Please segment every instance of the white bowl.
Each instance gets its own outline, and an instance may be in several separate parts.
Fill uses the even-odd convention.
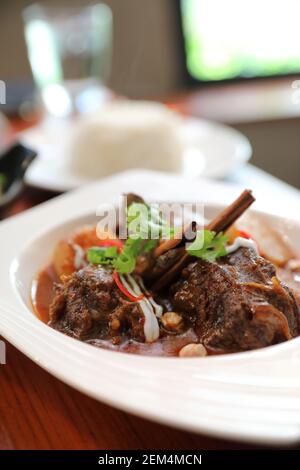
[[[185,359],[156,357],[145,357],[98,349],[68,337],[50,328],[37,319],[32,312],[29,298],[31,282],[36,272],[48,261],[56,241],[83,223],[94,221],[94,209],[101,202],[116,202],[119,194],[128,191],[135,191],[150,199],[171,200],[179,199],[178,187],[183,191],[180,199],[200,201],[206,195],[216,191],[216,186],[203,181],[199,192],[198,183],[154,173],[129,172],[56,199],[0,224],[0,246],[5,247],[1,255],[0,276],[0,334],[34,361],[61,380],[92,397],[119,408],[150,419],[185,429],[217,436],[255,442],[279,444],[296,442],[300,437],[300,404],[299,397],[300,337],[276,346],[250,352],[214,357]],[[296,246],[300,249],[300,226],[297,222],[278,217],[262,214],[274,224],[284,228]],[[218,196],[225,204],[233,199],[240,191],[236,188],[219,186]],[[212,217],[220,207],[208,201],[206,208],[206,217]]]

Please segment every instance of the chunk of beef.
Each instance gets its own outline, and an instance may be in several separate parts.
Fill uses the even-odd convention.
[[[113,338],[117,341],[121,336],[126,334],[139,341],[144,341],[144,317],[137,303],[127,301],[114,282],[111,269],[100,267],[89,266],[69,276],[63,283],[55,285],[55,295],[50,307],[50,326],[69,335],[82,340],[94,338]]]
[[[199,339],[209,351],[213,353],[236,352],[259,348],[278,343],[299,335],[299,308],[292,291],[277,279],[274,266],[270,263],[256,254],[254,250],[246,248],[241,248],[234,253],[223,258],[217,263],[209,263],[201,260],[191,263],[183,272],[182,277],[171,289],[171,301],[176,311],[182,313],[193,324]]]

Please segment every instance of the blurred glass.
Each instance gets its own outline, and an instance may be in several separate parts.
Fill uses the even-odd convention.
[[[25,24],[25,36],[28,50],[28,54],[34,78],[40,90],[43,101],[47,111],[54,116],[65,117],[74,114],[92,111],[98,107],[107,99],[108,91],[105,87],[110,74],[112,51],[112,12],[106,4],[97,4],[83,8],[79,7],[51,7],[34,4],[22,11]]]

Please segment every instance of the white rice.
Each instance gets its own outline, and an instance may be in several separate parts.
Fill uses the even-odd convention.
[[[69,155],[68,166],[73,173],[92,178],[103,177],[123,170],[135,168],[142,168],[165,171],[179,171],[182,164],[182,144],[179,133],[180,117],[160,103],[124,100],[111,103],[95,114],[82,117],[75,123],[69,139],[67,154]]]

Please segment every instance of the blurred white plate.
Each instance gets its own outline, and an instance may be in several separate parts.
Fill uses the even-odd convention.
[[[251,158],[252,148],[247,138],[239,132],[232,128],[219,124],[194,118],[185,118],[180,130],[185,146],[182,174],[186,176],[195,177],[222,178],[228,175],[240,165],[245,163]],[[56,191],[66,191],[78,187],[91,181],[91,179],[75,174],[64,164],[65,160],[63,146],[70,124],[59,121],[44,121],[38,126],[24,132],[21,136],[23,143],[38,151],[38,156],[28,170],[25,176],[26,183],[30,185]]]

